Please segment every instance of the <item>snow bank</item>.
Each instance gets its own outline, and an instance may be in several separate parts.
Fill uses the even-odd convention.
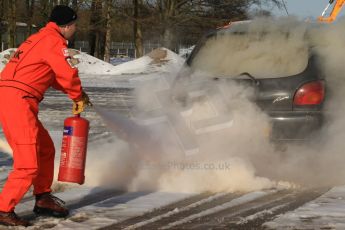
[[[7,63],[9,58],[11,54],[11,53],[15,52],[16,49],[8,49],[0,53],[0,72],[4,67],[6,63]]]
[[[147,55],[137,59],[115,66],[85,53],[82,53],[76,50],[70,49],[70,54],[73,58],[73,64],[78,68],[80,75],[85,75],[82,77],[90,76],[94,77],[94,75],[118,75],[141,74],[147,74],[157,72],[169,72],[178,69],[183,65],[184,59],[179,56],[175,53],[167,49],[163,48],[160,48],[153,51]],[[8,59],[11,51],[15,51],[15,49],[8,49],[0,54],[0,71],[2,70]]]
[[[80,53],[78,50],[75,55],[73,57],[79,60],[79,64],[76,65],[78,69],[80,74],[95,74],[100,75],[109,74],[113,71],[114,66],[106,62],[92,56],[85,53]]]
[[[168,72],[173,69],[180,68],[185,60],[179,56],[175,53],[167,49],[163,48],[160,48],[153,51],[147,55],[137,59],[115,66],[89,55],[85,53],[80,53],[74,56],[74,57],[79,59],[80,63],[76,65],[78,67],[80,74],[85,74],[112,75],[135,74],[146,74],[156,72]]]

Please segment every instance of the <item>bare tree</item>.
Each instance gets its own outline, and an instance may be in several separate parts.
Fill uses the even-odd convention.
[[[101,45],[100,45],[102,33],[101,34],[102,24],[102,0],[92,0],[91,7],[90,25],[89,42],[90,50],[90,54],[96,57],[101,57],[100,52],[101,54],[100,49]]]
[[[51,11],[54,5],[58,4],[58,1],[56,0],[40,0],[39,3],[38,9],[37,10],[39,11],[41,18],[42,19],[38,22],[39,26],[43,27],[46,23],[48,20],[50,16]]]
[[[161,40],[163,46],[173,50],[176,48],[176,30],[185,27],[185,28],[195,28],[199,27],[210,28],[211,25],[216,25],[220,23],[228,22],[231,20],[242,20],[248,18],[247,12],[252,5],[257,5],[261,6],[265,4],[270,4],[276,6],[280,6],[279,0],[155,0],[155,8],[158,13],[158,17],[160,22]],[[153,1],[147,0],[148,5]],[[185,32],[192,32],[190,30]]]
[[[4,32],[5,34],[6,29],[5,22],[4,24],[5,18],[5,0],[0,0],[0,44],[2,47],[2,41],[3,37],[2,36]]]
[[[162,35],[161,33],[163,46],[172,49],[174,49],[173,42],[173,37],[174,17],[176,16],[178,9],[189,2],[188,0],[159,0],[157,1],[159,12],[159,18],[162,25]]]
[[[112,0],[106,0],[106,30],[105,43],[104,60],[104,61],[109,62],[110,62],[110,57],[111,39],[111,19],[112,19],[111,15],[113,7]]]
[[[79,0],[72,0],[72,8],[77,12],[79,8],[78,1]]]
[[[68,0],[59,0],[59,4],[64,5],[69,5],[70,1]]]
[[[8,24],[8,28],[7,32],[8,36],[8,41],[9,47],[16,47],[16,0],[9,0],[9,9],[7,17]]]
[[[32,24],[34,11],[35,5],[35,0],[26,0],[27,17],[27,37],[32,34]]]
[[[142,8],[143,2],[142,0],[133,0],[134,10],[134,18],[133,23],[134,37],[136,52],[136,58],[144,56],[143,55],[143,51],[144,53],[143,47],[143,43],[142,26],[140,21],[139,23],[140,17],[140,9]]]
[[[107,5],[108,0],[27,0],[23,1],[9,0],[0,0],[0,18],[2,22],[0,25],[0,40],[8,31],[6,41],[12,39],[12,45],[14,46],[15,23],[10,23],[15,21],[27,22],[29,26],[28,31],[28,36],[32,31],[31,24],[35,24],[39,28],[44,26],[48,20],[52,9],[57,4],[66,4],[78,11],[79,18],[77,35],[79,40],[89,40],[90,53],[95,56],[104,59],[109,53],[109,39],[111,38],[116,41],[129,41],[131,40],[135,42],[137,58],[143,54],[143,41],[149,38],[151,41],[156,42],[172,50],[176,50],[178,44],[183,43],[194,44],[205,31],[223,25],[231,20],[242,20],[251,16],[247,13],[255,9],[264,10],[274,6],[279,5],[280,0],[113,0],[111,5],[117,4],[113,9],[114,13],[110,17],[113,20],[107,20],[109,17]],[[16,1],[17,4],[12,4]],[[254,5],[258,7],[251,7]]]

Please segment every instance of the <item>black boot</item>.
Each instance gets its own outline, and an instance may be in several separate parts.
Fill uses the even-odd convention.
[[[36,202],[33,211],[36,215],[51,216],[61,218],[65,217],[69,215],[69,210],[65,207],[64,202],[60,199],[54,196],[50,193],[44,193],[36,195]]]
[[[13,212],[0,212],[0,223],[1,225],[10,226],[24,226],[26,227],[31,225],[30,222],[27,221],[20,218],[12,211]]]

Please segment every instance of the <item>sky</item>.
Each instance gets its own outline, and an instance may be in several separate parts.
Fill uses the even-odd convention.
[[[330,0],[285,0],[285,3],[287,7],[289,14],[296,15],[302,18],[309,18],[307,17],[315,18],[319,16],[320,16],[324,9],[327,5],[329,1]],[[286,13],[284,9],[279,10],[274,8],[273,12],[277,15],[286,15]],[[341,17],[345,15],[345,7],[344,7],[338,17]],[[331,6],[328,11],[328,13],[330,13],[332,8]]]

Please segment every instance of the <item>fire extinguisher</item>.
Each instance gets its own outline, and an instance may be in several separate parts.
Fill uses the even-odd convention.
[[[78,114],[73,117],[66,118],[64,122],[64,127],[62,143],[61,150],[60,167],[59,168],[58,181],[67,182],[71,182],[81,184],[83,184],[85,179],[85,174],[84,176],[85,168],[87,147],[89,126],[89,121]]]

